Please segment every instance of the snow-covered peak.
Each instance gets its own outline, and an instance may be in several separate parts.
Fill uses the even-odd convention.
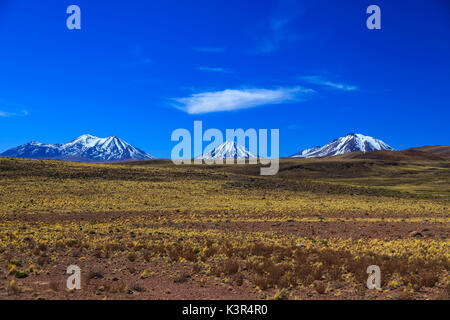
[[[98,144],[99,143],[103,143],[105,139],[94,136],[87,134],[85,134],[67,143],[63,144],[62,143],[62,147],[67,148],[73,146],[77,146],[75,145],[86,147],[84,148],[89,148],[94,146]]]
[[[100,138],[89,134],[85,134],[83,135],[82,135],[76,139],[74,140],[80,140],[95,139],[100,139]]]
[[[32,142],[9,150],[2,154],[3,156],[61,160],[84,161],[105,162],[131,160],[140,160],[155,159],[151,155],[133,146],[116,136],[112,136],[105,138],[100,138],[89,134],[85,134],[69,142],[62,144],[44,144],[37,142]]]
[[[212,150],[203,154],[204,155],[197,158],[208,159],[221,159],[232,158],[236,159],[241,158],[256,158],[256,156],[246,149],[241,145],[234,141],[228,140],[216,147]]]
[[[325,157],[334,156],[351,152],[355,152],[357,151],[364,152],[369,152],[377,150],[395,150],[383,141],[369,136],[366,136],[362,134],[351,133],[347,135],[334,140],[331,142],[321,147],[316,147],[308,149],[303,150],[296,154],[291,157],[300,158]]]
[[[36,141],[32,141],[27,144],[28,145],[44,145],[41,143]]]

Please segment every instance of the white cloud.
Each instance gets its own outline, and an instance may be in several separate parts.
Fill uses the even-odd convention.
[[[296,102],[301,100],[301,98],[314,92],[314,90],[300,87],[294,87],[292,88],[260,89],[244,89],[238,90],[228,89],[221,91],[197,93],[188,97],[173,99],[177,102],[176,107],[184,111],[189,114],[198,114],[225,111],[230,111],[249,108],[271,104],[279,104]]]
[[[0,117],[7,117],[22,116],[26,116],[28,115],[28,111],[25,110],[20,113],[15,113],[5,112],[0,110]]]
[[[360,89],[356,86],[338,82],[334,82],[327,80],[320,76],[305,76],[300,78],[302,79],[302,80],[307,82],[313,84],[331,87],[332,88],[345,91],[357,91]]]
[[[217,47],[195,47],[194,50],[198,52],[213,53],[220,53],[225,51],[225,48]]]
[[[201,67],[197,67],[197,70],[203,71],[214,72],[227,72],[227,70],[223,68],[219,67],[209,67],[199,66]]]

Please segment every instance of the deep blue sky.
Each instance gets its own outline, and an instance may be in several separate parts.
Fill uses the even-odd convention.
[[[204,128],[280,128],[280,155],[289,156],[303,148],[323,144],[353,131],[380,138],[397,149],[432,144],[450,144],[449,125],[450,85],[450,4],[448,0],[422,1],[405,0],[305,1],[210,1],[131,0],[123,1],[89,0],[55,1],[0,0],[0,151],[34,140],[50,143],[66,142],[86,132],[101,137],[116,135],[158,157],[168,157],[175,143],[170,141],[172,131],[180,127],[192,130],[194,120],[203,120]],[[189,102],[196,111],[195,97],[205,97],[203,104],[221,107],[222,100],[247,92],[264,95],[258,106],[231,111],[189,114]],[[71,31],[66,28],[66,7],[71,4],[80,5],[82,13],[82,30]],[[381,30],[367,30],[366,25],[366,7],[375,3],[381,7]],[[231,97],[223,93],[229,88]]]

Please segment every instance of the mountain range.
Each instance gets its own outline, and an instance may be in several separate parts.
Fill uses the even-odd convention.
[[[101,138],[86,134],[69,142],[62,144],[46,144],[33,141],[8,150],[1,154],[0,156],[25,158],[42,159],[62,160],[69,161],[92,162],[106,162],[123,161],[144,160],[155,159],[151,155],[133,146],[116,136],[112,136],[105,138]]]
[[[0,156],[9,157],[87,162],[105,162],[151,160],[156,158],[146,152],[131,145],[120,138],[115,136],[103,138],[85,134],[69,142],[61,144],[47,144],[33,141],[8,150],[0,154]],[[360,134],[351,133],[343,137],[338,138],[325,145],[304,149],[290,157],[297,158],[307,158],[330,157],[336,156],[348,158],[377,159],[427,159],[431,160],[444,159],[450,157],[450,146],[427,146],[397,151],[382,140]],[[250,158],[258,157],[243,146],[234,141],[226,141],[220,145],[198,157],[203,159]]]

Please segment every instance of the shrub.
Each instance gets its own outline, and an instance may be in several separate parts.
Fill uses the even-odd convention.
[[[135,292],[144,292],[145,290],[145,289],[142,284],[141,284],[138,282],[134,283],[130,288],[130,290],[131,290]]]
[[[227,275],[232,275],[238,272],[239,270],[239,263],[234,260],[228,260],[224,263],[223,268],[223,273]]]
[[[127,257],[130,262],[134,262],[137,258],[137,255],[134,253],[129,253]]]
[[[188,279],[189,275],[184,272],[179,273],[174,279],[174,282],[177,283],[184,283],[188,281]]]
[[[324,282],[320,281],[315,281],[314,284],[316,292],[320,294],[324,294],[326,291],[327,286],[326,285]]]

